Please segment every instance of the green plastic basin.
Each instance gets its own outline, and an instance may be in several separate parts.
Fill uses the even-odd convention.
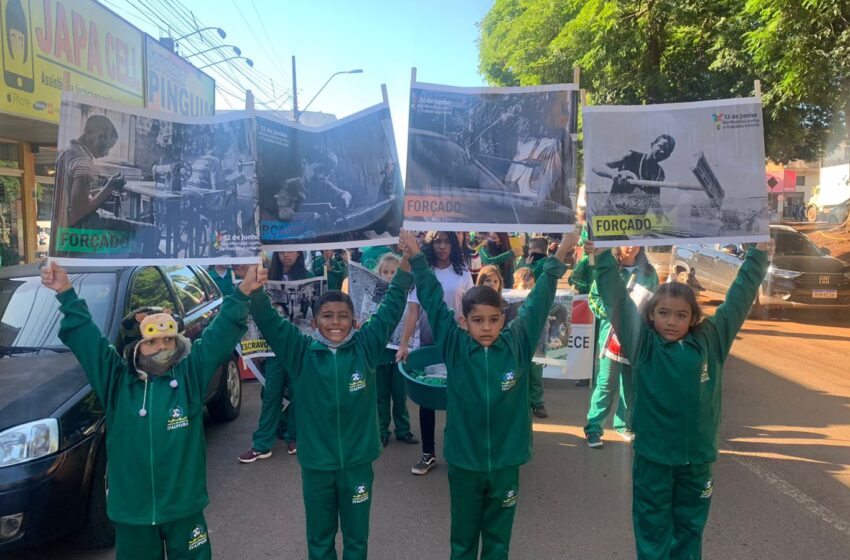
[[[406,361],[399,364],[399,369],[405,379],[408,394],[413,401],[423,407],[436,410],[447,410],[447,390],[445,386],[436,386],[423,383],[411,375],[411,371],[423,371],[425,367],[443,362],[441,351],[435,346],[425,346],[410,352]]]

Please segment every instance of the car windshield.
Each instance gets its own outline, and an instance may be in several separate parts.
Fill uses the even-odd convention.
[[[43,286],[39,277],[20,277],[9,279],[0,279],[0,349],[0,356],[5,355],[35,352],[41,349],[64,350],[65,346],[58,338],[59,325],[62,315],[59,310],[59,303],[53,291]],[[81,298],[85,299],[89,310],[95,323],[102,332],[108,327],[107,322],[113,307],[115,284],[115,275],[108,273],[83,273],[69,275],[72,284]]]
[[[800,233],[780,231],[775,234],[775,252],[777,255],[794,256],[823,256],[820,251],[809,239]]]

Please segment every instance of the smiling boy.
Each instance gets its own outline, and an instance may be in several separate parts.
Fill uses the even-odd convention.
[[[376,367],[383,360],[388,340],[401,318],[413,279],[405,262],[396,272],[383,302],[373,316],[358,329],[355,321],[353,304],[348,295],[339,291],[327,291],[314,304],[313,335],[305,335],[273,309],[266,294],[261,289],[252,294],[251,312],[256,323],[284,368],[290,373],[299,402],[295,412],[298,426],[298,459],[301,466],[303,494],[305,506],[309,560],[336,560],[335,538],[341,523],[345,560],[366,559],[373,476],[372,462],[379,457],[382,447],[378,430]]]
[[[518,492],[519,466],[530,460],[532,453],[530,411],[528,405],[528,370],[555,295],[557,281],[567,269],[562,260],[575,244],[577,236],[566,233],[556,254],[546,259],[540,278],[519,311],[517,318],[505,327],[504,305],[500,294],[487,286],[477,286],[464,293],[459,327],[444,301],[441,286],[421,253],[412,232],[402,232],[400,236],[406,255],[411,262],[419,299],[428,317],[436,345],[441,348],[447,366],[448,392],[447,421],[445,433],[445,456],[448,463],[451,501],[451,560],[477,560],[480,540],[482,559],[507,559]]]

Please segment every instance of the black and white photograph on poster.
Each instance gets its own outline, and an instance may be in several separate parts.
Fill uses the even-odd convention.
[[[355,316],[358,326],[366,321],[374,314],[385,297],[390,284],[386,280],[359,264],[352,262],[349,266],[348,287],[350,296],[354,305]],[[387,348],[396,349],[400,348],[401,334],[408,312],[407,306],[401,320],[390,337]],[[408,342],[410,349],[417,348],[419,341],[418,326]]]
[[[541,334],[540,341],[535,354],[534,361],[542,364],[563,366],[567,364],[566,357],[568,351],[571,328],[571,319],[573,303],[573,295],[571,291],[565,290],[557,290],[555,298],[549,312],[546,324]],[[528,297],[530,290],[511,289],[502,291],[502,296],[505,303],[506,323],[516,318],[519,308]]]
[[[411,86],[407,170],[404,210],[404,227],[414,230],[468,230],[532,232],[536,231],[565,232],[574,229],[575,215],[571,197],[576,193],[576,112],[578,89],[576,84],[505,88],[464,88],[413,82]]]
[[[278,314],[291,322],[305,334],[312,333],[313,305],[320,295],[327,290],[327,279],[322,276],[308,279],[295,281],[267,281],[265,290]],[[273,356],[274,354],[251,316],[248,316],[248,327],[240,342],[240,353],[243,358],[256,358]]]
[[[315,128],[288,121],[257,117],[257,170],[260,198],[260,236],[265,249],[273,250],[340,249],[395,242],[401,225],[403,189],[389,108],[385,102],[340,120]]]
[[[757,97],[699,102],[637,106],[584,106],[583,113],[587,213],[595,243],[600,247],[618,246],[627,239],[631,245],[669,245],[685,238],[688,242],[761,241],[768,238],[768,206],[765,170],[764,133],[761,104]]]
[[[120,265],[124,264],[178,262],[182,263],[225,264],[255,262],[260,247],[256,224],[257,190],[254,175],[254,135],[252,119],[239,111],[218,117],[186,117],[120,106],[107,101],[64,94],[62,101],[54,195],[52,232],[49,253],[59,261]]]

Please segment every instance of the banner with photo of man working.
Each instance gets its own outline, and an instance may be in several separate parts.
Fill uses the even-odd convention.
[[[301,250],[350,248],[395,242],[402,222],[402,205],[403,190],[389,108],[385,102],[340,120],[318,127],[309,127],[294,122],[257,117],[257,173],[260,197],[260,237],[267,250]]]
[[[186,117],[115,105],[107,101],[64,94],[62,101],[49,254],[61,263],[111,265],[178,262],[182,264],[230,264],[255,262],[260,248],[256,224],[257,187],[254,178],[254,139],[253,120],[238,111],[221,117]]]
[[[637,106],[584,106],[583,111],[587,214],[595,244],[600,247],[623,245],[671,245],[686,239],[688,243],[733,241],[752,242],[767,240],[769,220],[765,171],[764,130],[761,103],[758,97],[686,103]]]
[[[320,295],[327,290],[327,280],[324,276],[295,281],[270,281],[266,283],[265,289],[273,306],[281,316],[287,319],[300,329],[302,333],[308,334],[312,331],[313,311],[313,305]],[[274,354],[250,315],[248,321],[248,329],[241,339],[239,350],[243,358],[257,358],[273,356]]]
[[[419,83],[411,85],[407,170],[404,210],[405,227],[412,230],[551,232],[573,231],[575,219],[571,198],[576,189],[576,147],[573,134],[576,130],[577,84],[506,88],[465,88]]]

